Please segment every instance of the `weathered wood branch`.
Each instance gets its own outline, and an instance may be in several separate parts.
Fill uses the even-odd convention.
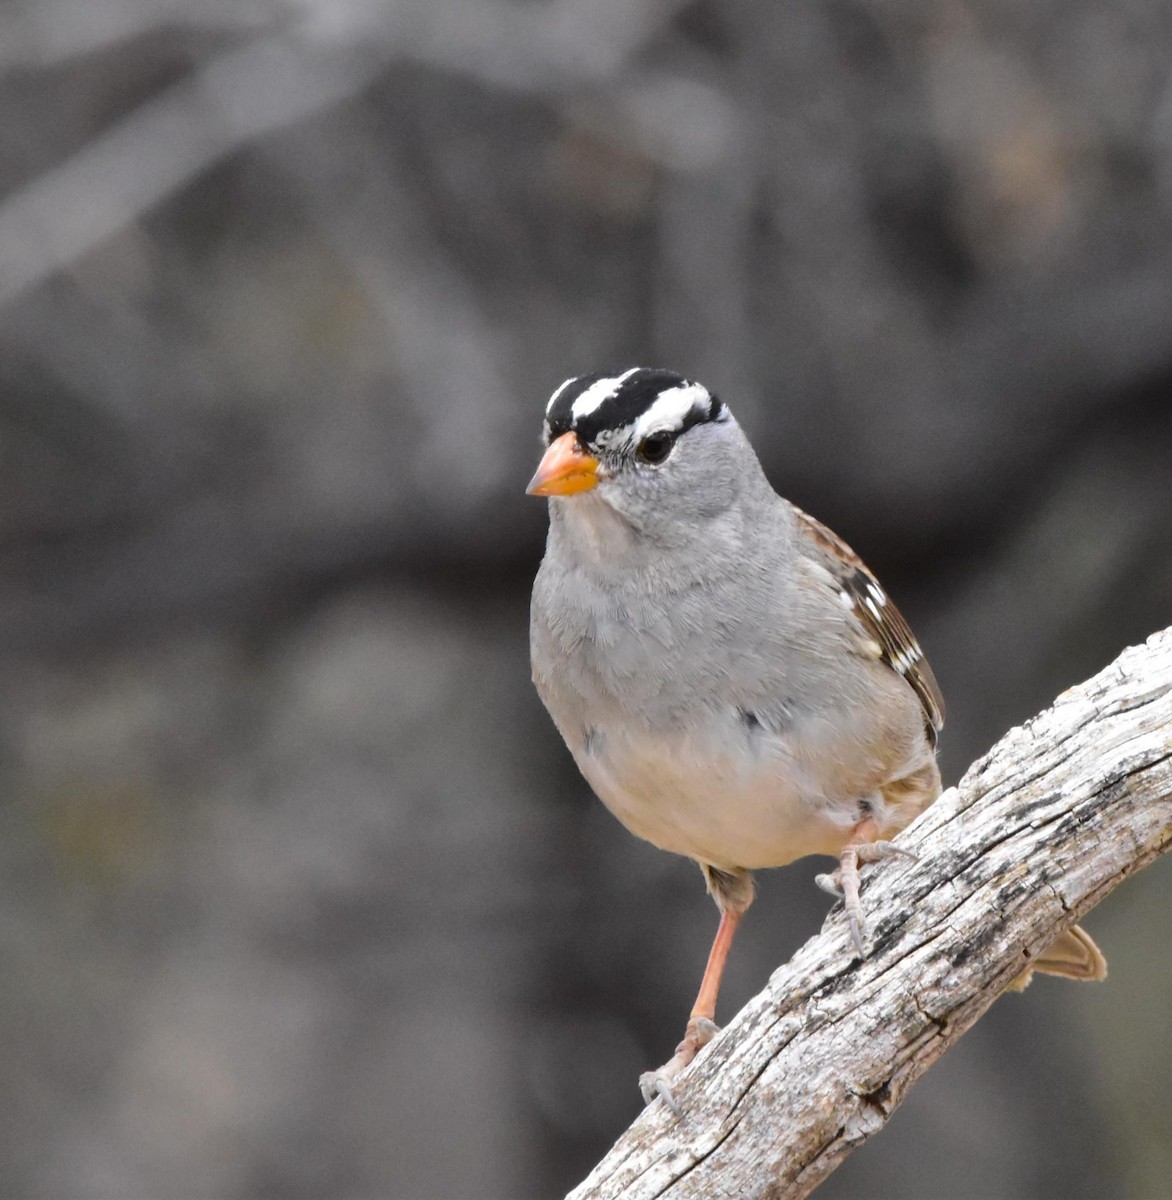
[[[807,943],[700,1056],[677,1090],[683,1113],[678,1120],[658,1100],[641,1115],[572,1196],[572,1200],[806,1196],[856,1147],[882,1127],[920,1075],[964,1033],[1055,937],[1127,878],[1172,846],[1172,627],[1127,650],[1095,678],[1062,694],[1051,708],[1005,736],[899,838],[919,861],[890,860],[872,869],[865,893],[873,950],[863,963],[854,958],[840,909],[832,913],[823,932]]]

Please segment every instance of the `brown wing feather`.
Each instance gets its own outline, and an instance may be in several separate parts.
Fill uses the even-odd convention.
[[[800,531],[816,550],[819,562],[830,572],[843,599],[870,638],[879,646],[881,659],[910,683],[920,700],[932,741],[944,723],[945,709],[939,686],[919,644],[903,616],[859,557],[841,538],[820,522],[794,505]]]

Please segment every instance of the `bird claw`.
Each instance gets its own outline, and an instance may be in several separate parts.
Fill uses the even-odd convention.
[[[651,1104],[656,1097],[662,1098],[675,1117],[680,1117],[681,1111],[672,1089],[673,1082],[694,1059],[700,1050],[715,1036],[719,1028],[713,1021],[705,1017],[694,1017],[689,1020],[684,1037],[677,1047],[672,1059],[656,1070],[645,1072],[639,1077],[639,1085],[645,1104]]]
[[[903,857],[914,862],[919,862],[919,856],[911,851],[890,841],[882,840],[870,843],[865,843],[858,847],[860,863],[875,862],[887,857]]]
[[[864,958],[866,954],[864,939],[866,931],[866,925],[861,912],[856,913],[848,913],[848,922],[853,943],[860,959]]]
[[[680,1109],[671,1089],[670,1079],[667,1074],[666,1066],[657,1070],[645,1072],[639,1077],[639,1085],[645,1105],[650,1104],[657,1097],[661,1098],[676,1118],[680,1116]]]
[[[918,855],[889,841],[880,840],[872,842],[861,842],[848,845],[841,852],[839,868],[832,872],[815,876],[815,883],[823,890],[843,899],[852,942],[861,960],[866,957],[865,939],[867,928],[859,894],[860,880],[858,867],[890,857],[902,857],[918,862]]]

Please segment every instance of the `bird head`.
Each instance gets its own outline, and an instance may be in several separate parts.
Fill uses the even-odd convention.
[[[543,427],[544,454],[527,492],[573,505],[589,493],[591,504],[601,501],[639,531],[651,535],[659,533],[678,541],[698,520],[725,511],[737,493],[747,469],[757,471],[756,459],[726,405],[703,386],[665,369],[633,368],[617,375],[593,374],[570,378],[555,390],[547,405]]]

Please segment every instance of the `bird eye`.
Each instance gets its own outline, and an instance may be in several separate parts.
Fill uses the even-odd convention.
[[[654,465],[662,463],[672,451],[676,438],[671,432],[662,431],[649,435],[641,440],[636,449],[636,455],[639,460],[647,464]]]

